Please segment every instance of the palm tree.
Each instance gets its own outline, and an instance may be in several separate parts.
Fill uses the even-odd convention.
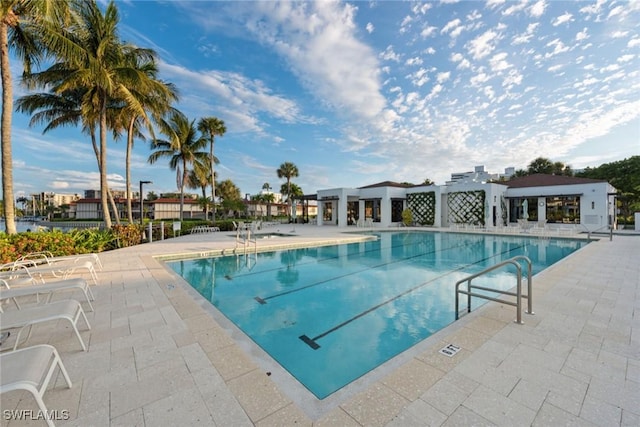
[[[291,178],[299,176],[299,172],[297,166],[290,162],[283,162],[277,171],[277,175],[279,179],[286,178],[286,193],[285,193],[288,197],[288,201],[289,217],[291,214]]]
[[[2,109],[0,125],[2,164],[2,187],[4,199],[10,201],[14,200],[13,183],[13,169],[11,131],[13,104],[13,85],[9,57],[10,48],[22,61],[24,74],[30,73],[32,64],[36,64],[48,53],[41,41],[51,32],[64,25],[72,15],[71,10],[73,3],[54,0],[41,0],[37,1],[17,0],[0,0],[0,72],[2,84]],[[10,234],[17,233],[15,222],[15,208],[13,203],[7,203],[4,212],[6,232]]]
[[[26,83],[36,86],[49,88],[53,94],[61,95],[75,92],[81,95],[80,110],[84,127],[92,134],[97,129],[99,133],[99,148],[94,145],[98,159],[100,178],[101,203],[106,227],[111,228],[111,218],[108,207],[107,158],[107,128],[114,129],[114,123],[110,121],[110,108],[124,103],[128,110],[136,113],[141,116],[145,116],[144,108],[135,92],[138,88],[145,88],[148,81],[147,77],[136,68],[137,65],[154,59],[154,51],[123,44],[118,37],[117,28],[119,21],[118,11],[113,1],[108,4],[103,14],[95,1],[78,2],[79,24],[51,36],[43,42],[59,61],[44,71],[27,76]]]
[[[264,194],[264,200],[267,204],[267,220],[269,221],[271,218],[271,206],[270,206],[275,200],[275,196],[269,191],[271,191],[271,187],[269,183],[265,182],[262,186],[262,190],[268,192]]]
[[[215,225],[216,216],[215,193],[214,163],[218,165],[219,161],[215,156],[214,151],[215,136],[222,136],[226,131],[226,127],[223,120],[214,117],[208,117],[204,118],[201,118],[198,123],[198,130],[209,140],[210,146],[209,158],[210,168],[210,181],[212,188],[213,218],[213,225]]]
[[[145,140],[145,136],[141,132],[143,127],[146,127],[152,137],[154,137],[152,121],[159,122],[164,114],[170,111],[172,102],[178,99],[177,91],[173,84],[161,81],[156,78],[158,70],[154,51],[152,60],[132,56],[128,58],[132,62],[131,66],[139,73],[141,84],[131,90],[132,95],[136,98],[143,109],[141,114],[139,108],[131,108],[125,103],[119,118],[121,125],[127,129],[127,142],[125,166],[126,184],[127,214],[129,222],[133,223],[131,200],[131,155],[135,137]],[[151,114],[151,119],[146,113]]]
[[[193,165],[195,167],[189,171],[187,178],[186,186],[191,189],[201,189],[202,193],[202,203],[205,210],[205,218],[208,219],[208,215],[210,203],[209,202],[206,195],[206,190],[209,185],[210,176],[209,171],[209,163],[201,164],[197,162]]]
[[[150,164],[154,164],[159,158],[169,157],[169,165],[172,170],[177,170],[178,178],[178,185],[180,192],[180,221],[183,221],[184,189],[188,174],[188,166],[192,164],[201,163],[206,163],[209,159],[207,153],[201,150],[206,147],[207,141],[204,137],[197,137],[195,125],[195,121],[189,121],[187,117],[181,112],[175,110],[171,113],[168,121],[164,120],[160,122],[160,132],[168,138],[167,140],[154,139],[151,147],[157,151],[152,152],[148,159]]]

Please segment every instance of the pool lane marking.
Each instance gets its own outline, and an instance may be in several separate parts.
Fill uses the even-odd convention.
[[[466,244],[459,245],[439,250],[434,250],[430,252],[425,252],[405,258],[371,266],[362,269],[337,276],[307,285],[268,296],[263,298],[259,296],[253,297],[256,301],[263,305],[267,303],[267,300],[283,296],[313,287],[338,279],[361,273],[365,271],[386,266],[389,265],[406,261],[411,259],[420,257],[438,252],[442,252],[467,246]]]
[[[321,347],[316,341],[339,329],[373,311],[409,293],[426,285],[449,275],[453,273],[495,257],[497,256],[506,254],[514,250],[523,248],[528,245],[525,244],[491,256],[452,270],[444,274],[407,290],[366,310],[320,334],[310,339],[305,333],[298,338],[315,350]]]

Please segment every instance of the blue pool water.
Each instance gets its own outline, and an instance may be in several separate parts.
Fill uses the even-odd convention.
[[[533,263],[533,275],[585,245],[586,241],[472,234],[425,232],[380,232],[376,241],[340,245],[286,250],[258,254],[173,261],[166,263],[318,398],[322,399],[453,322],[455,318],[455,283],[462,278],[517,255],[526,255]],[[515,285],[515,267],[509,266],[475,280],[474,284],[510,289]],[[487,301],[475,298],[473,302],[474,309]]]

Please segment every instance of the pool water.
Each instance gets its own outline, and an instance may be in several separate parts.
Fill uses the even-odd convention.
[[[324,398],[455,321],[455,284],[458,280],[517,255],[527,256],[533,262],[533,275],[587,244],[578,240],[413,231],[415,232],[376,232],[377,240],[360,243],[286,250],[256,254],[174,261],[166,263],[319,399]],[[515,266],[505,267],[474,280],[474,284],[496,287],[505,290],[515,286]],[[472,302],[473,309],[487,302],[475,297]]]

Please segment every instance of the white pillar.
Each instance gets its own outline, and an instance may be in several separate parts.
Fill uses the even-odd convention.
[[[317,206],[317,225],[319,226],[323,225],[323,218],[324,206],[324,202],[322,201],[318,201]]]
[[[346,195],[342,195],[336,203],[337,207],[337,225],[345,228],[348,224],[347,219],[347,215],[348,211],[347,206],[348,199]]]

